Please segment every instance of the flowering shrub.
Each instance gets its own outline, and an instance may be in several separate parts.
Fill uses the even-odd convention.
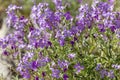
[[[93,1],[92,5],[85,4],[85,5],[80,4],[80,6],[76,15],[71,15],[71,13],[66,9],[66,5],[67,3],[63,5],[62,0],[53,0],[54,5],[54,9],[50,8],[48,3],[44,3],[34,4],[32,8],[31,9],[31,13],[29,17],[27,18],[19,13],[19,11],[23,8],[15,5],[10,5],[7,10],[7,21],[6,21],[8,28],[12,28],[14,30],[3,39],[0,39],[0,44],[3,50],[3,55],[8,56],[12,55],[12,56],[14,60],[18,60],[18,63],[16,63],[16,72],[24,78],[28,80],[40,80],[38,79],[47,80],[54,80],[52,79],[59,80],[97,80],[102,79],[106,80],[113,79],[120,79],[119,73],[120,67],[120,41],[120,12],[118,12],[114,11],[114,0],[108,0],[107,2],[103,2],[98,0]],[[78,1],[81,3],[81,0]]]

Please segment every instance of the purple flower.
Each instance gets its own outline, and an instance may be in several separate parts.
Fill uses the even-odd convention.
[[[112,4],[116,1],[114,0],[107,0],[111,3],[109,4]]]
[[[5,50],[4,52],[3,50],[3,54],[7,56],[10,54]]]
[[[93,35],[94,38],[97,38],[98,36],[97,32],[96,34],[95,32]]]
[[[7,15],[8,16],[6,20],[7,26],[9,27],[14,26],[14,25],[18,20],[17,14],[16,16],[14,12],[12,12]]]
[[[98,24],[98,29],[99,27],[100,32],[105,32],[105,28],[104,24]]]
[[[110,8],[110,5],[106,2],[99,2],[98,7],[101,11],[107,12]]]
[[[10,4],[12,5],[9,5],[6,11],[7,15],[7,20],[6,18],[7,22],[7,26],[9,27],[13,26],[19,22],[19,20],[17,16],[14,11],[18,9],[22,9],[23,8],[15,5]]]
[[[46,65],[48,65],[46,64],[50,62],[50,59],[47,57],[42,57],[36,61],[38,62],[37,65],[38,63],[38,67],[42,67]]]
[[[69,69],[66,68],[64,68],[63,71],[65,72]]]
[[[39,80],[39,77],[37,76],[36,75],[35,80]]]
[[[74,53],[70,53],[72,54],[68,54],[68,58],[74,59],[73,58],[77,55]]]
[[[114,21],[116,25],[116,28],[120,28],[120,20],[116,20]]]
[[[11,48],[12,50],[17,48],[16,45],[11,45]]]
[[[57,79],[60,78],[60,71],[57,69],[55,69],[51,68],[52,72],[52,77],[57,78]]]
[[[68,78],[69,78],[67,74],[64,74],[63,77],[64,80],[68,80]]]
[[[103,70],[100,71],[101,77],[101,78],[105,78],[103,77],[108,76],[108,72],[107,71],[103,69]]]
[[[63,10],[64,8],[62,5],[62,0],[53,0],[54,4],[56,5],[56,9],[59,10]]]
[[[28,53],[24,53],[26,54],[22,57],[22,62],[24,63],[28,63],[28,60],[32,58],[34,55],[34,53],[26,52]]]
[[[78,32],[78,27],[74,26],[72,26],[70,30],[70,32],[73,36],[74,35]]]
[[[112,67],[118,70],[119,68],[120,70],[120,65],[116,64],[113,64]]]
[[[59,22],[60,22],[63,15],[63,13],[58,11],[57,10],[54,14],[55,16],[55,20]]]
[[[32,20],[33,25],[37,28],[40,28],[41,30],[45,30],[46,28],[52,30],[52,27],[55,26],[56,26],[57,22],[57,20],[55,20],[55,16],[53,11],[51,10],[49,9],[51,8],[49,8],[47,3],[39,3],[38,5],[34,5],[32,8],[31,15],[30,16]]]
[[[21,9],[23,8],[15,5],[10,4],[12,5],[9,5],[6,11],[7,14],[8,12],[8,14],[13,11],[17,9]]]
[[[74,41],[77,41],[78,40],[77,37],[74,37]]]
[[[52,1],[56,4],[54,5],[61,6],[62,4],[62,0],[54,0]]]
[[[72,46],[76,43],[74,41],[70,41],[70,42]]]
[[[76,24],[78,25],[77,28],[81,33],[85,28],[85,24],[81,23],[81,21]],[[82,20],[82,22],[83,22],[83,21]]]
[[[100,70],[101,66],[101,64],[97,64],[96,68],[95,68],[97,71]]]
[[[2,49],[5,49],[7,46],[7,44],[2,44]]]
[[[64,15],[66,19],[66,20],[70,20],[72,17],[70,14],[70,12],[66,12]]]
[[[31,67],[33,70],[37,70],[38,66],[38,62],[36,61],[32,61],[31,66]]]
[[[51,46],[52,46],[52,42],[50,41],[48,41],[48,45]]]
[[[30,32],[34,30],[34,27],[32,26],[29,28]]]
[[[71,37],[71,34],[69,30],[64,29],[62,32],[65,38],[66,37]]]
[[[18,46],[20,50],[21,49],[22,49],[26,47],[26,44],[21,44]]]
[[[65,44],[64,36],[63,38],[62,36],[59,40],[59,44],[62,46],[66,45]]]
[[[116,29],[115,32],[117,37],[120,38],[120,29]]]
[[[45,77],[46,75],[46,73],[44,72],[42,72],[42,76]]]
[[[27,70],[23,72],[21,72],[21,74],[23,77],[24,78],[29,79],[30,78],[30,74],[28,70]]]
[[[111,69],[109,73],[108,71],[108,77],[112,78],[111,79],[115,78],[115,77],[114,73]]]
[[[68,68],[69,64],[69,62],[65,60],[64,61],[58,60],[58,64],[60,68]]]
[[[110,28],[112,32],[115,32],[116,28],[114,25],[111,25]]]
[[[74,65],[75,70],[76,68],[76,73],[78,73],[85,68],[83,67],[85,66],[81,66],[80,63],[76,63],[78,64]]]

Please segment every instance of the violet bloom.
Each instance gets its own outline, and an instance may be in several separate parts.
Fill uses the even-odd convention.
[[[50,46],[52,46],[52,42],[50,41],[48,41],[48,46],[52,47]]]
[[[7,44],[3,44],[1,45],[2,49],[5,49],[7,46]]]
[[[71,33],[70,30],[68,30],[64,29],[62,32],[65,38],[66,37],[71,37]]]
[[[8,55],[10,54],[5,50],[4,52],[3,50],[3,54],[7,56]]]
[[[23,8],[15,5],[10,4],[12,5],[9,5],[6,11],[7,15],[7,20],[6,18],[7,22],[7,26],[10,27],[15,25],[18,21],[19,20],[17,16],[14,11],[18,9],[22,9]]]
[[[18,20],[18,19],[17,15],[13,12],[10,13],[6,15],[8,16],[6,20],[7,26],[8,27],[10,28],[11,26],[15,26],[14,25]]]
[[[42,58],[38,59],[37,63],[38,61],[37,65],[38,63],[38,67],[42,67],[46,65],[48,64],[46,63],[50,62],[50,59],[48,57],[40,57]]]
[[[114,23],[115,21],[116,28],[120,28],[120,20],[115,20]]]
[[[70,53],[72,54],[68,54],[68,58],[74,59],[73,58],[77,55],[74,53]]]
[[[23,72],[21,72],[21,74],[23,77],[24,78],[29,79],[30,78],[30,74],[28,70],[27,70]]]
[[[77,34],[78,30],[79,31],[77,26],[72,26],[70,30],[71,35],[73,35]]]
[[[57,10],[54,14],[55,16],[55,20],[59,22],[58,23],[60,22],[62,17],[63,17],[63,13],[58,11]]]
[[[53,0],[53,1],[56,6],[57,10],[63,10],[64,8],[62,5],[62,0]]]
[[[63,77],[64,80],[68,80],[68,78],[69,78],[67,74],[64,74]]]
[[[74,41],[70,41],[70,42],[72,46],[73,47],[75,43]]]
[[[97,38],[98,36],[97,32],[96,34],[95,32],[93,35],[94,38]]]
[[[32,26],[31,25],[29,29],[30,31],[30,32],[34,30],[35,28]]]
[[[113,64],[112,67],[118,70],[119,68],[120,70],[120,65],[116,64]]]
[[[12,5],[9,5],[6,11],[8,11],[5,13],[9,13],[17,9],[21,9],[23,8],[15,5],[10,4]]]
[[[120,30],[118,29],[117,28],[115,32],[117,37],[120,38]]]
[[[107,71],[103,69],[103,70],[100,71],[101,78],[105,78],[103,77],[108,76],[108,72]]]
[[[31,67],[33,70],[37,70],[38,66],[38,62],[36,61],[32,61],[31,66]]]
[[[85,66],[81,66],[80,63],[78,63],[73,67],[76,69],[76,73],[78,73],[85,68],[83,67]]]
[[[36,75],[35,80],[39,80],[39,77],[37,76]]]
[[[95,68],[97,71],[100,70],[101,66],[101,64],[97,64],[96,68]]]
[[[114,4],[115,0],[108,0],[112,6]]]
[[[77,37],[74,37],[74,41],[77,41],[78,40]]]
[[[22,61],[20,61],[17,68],[15,69],[21,73],[22,72],[23,66]]]
[[[115,32],[116,28],[114,25],[111,25],[110,28],[112,32]]]
[[[59,44],[62,46],[64,46],[65,45],[65,41],[63,37],[62,36],[59,40]]]
[[[98,7],[102,12],[106,12],[110,9],[110,5],[106,2],[99,2]]]
[[[56,4],[54,5],[61,6],[62,4],[62,0],[54,0],[52,1]]]
[[[65,73],[68,69],[69,68],[64,68],[63,70]]]
[[[46,74],[43,70],[42,75],[44,78],[46,75]]]
[[[100,32],[105,32],[105,28],[104,24],[98,24],[98,29],[99,27]]]
[[[29,52],[25,54],[22,58],[22,62],[24,63],[28,62],[28,60],[34,56],[34,53],[31,53]]]
[[[111,69],[109,73],[108,71],[108,77],[112,78],[111,79],[115,78],[115,77],[114,73]]]
[[[14,44],[15,45],[11,45],[11,48],[12,50],[17,48],[18,47]]]
[[[58,60],[58,64],[60,68],[68,68],[69,64],[69,62],[65,60],[64,61]]]
[[[70,14],[70,12],[66,12],[64,15],[66,19],[66,20],[70,20],[72,17]]]
[[[52,69],[52,77],[57,78],[57,79],[60,78],[60,71],[57,69],[53,69],[52,67],[51,71]]]
[[[81,21],[76,24],[78,25],[77,28],[78,30],[76,31],[82,32],[85,28],[85,24],[80,22],[85,22],[81,20],[79,20]]]
[[[19,30],[23,30],[28,21],[28,19],[26,19],[22,16],[16,23],[14,26],[14,28],[18,30],[19,28]]]
[[[39,3],[38,5],[34,5],[32,8],[31,15],[30,16],[32,20],[33,25],[37,28],[42,29],[40,30],[45,30],[46,28],[51,29],[52,29],[52,25],[53,27],[56,23],[55,17],[53,11],[49,9],[51,8],[49,8],[47,3]]]

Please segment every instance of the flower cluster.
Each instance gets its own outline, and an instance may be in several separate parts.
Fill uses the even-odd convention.
[[[15,5],[10,5],[7,10],[7,23],[8,27],[13,29],[13,31],[5,37],[2,39],[0,39],[0,44],[3,50],[3,54],[7,56],[12,55],[13,55],[13,59],[17,59],[19,63],[16,64],[16,70],[23,78],[28,79],[37,80],[42,79],[51,80],[55,78],[56,79],[70,80],[81,79],[81,80],[87,76],[91,75],[93,78],[94,73],[99,72],[99,74],[103,79],[106,75],[108,77],[105,79],[111,78],[111,79],[115,78],[115,74],[113,70],[112,69],[108,70],[106,64],[109,64],[104,60],[110,60],[109,62],[112,62],[108,65],[115,63],[111,61],[111,59],[115,59],[117,62],[116,54],[118,50],[119,53],[119,48],[115,45],[114,48],[110,45],[116,44],[118,44],[120,36],[120,12],[115,12],[114,9],[114,0],[108,0],[107,2],[103,2],[98,0],[95,0],[91,6],[87,5],[89,4],[82,5],[82,0],[79,0],[80,4],[79,3],[80,6],[78,10],[78,14],[74,15],[72,15],[70,11],[66,10],[67,7],[63,4],[62,0],[53,0],[54,6],[55,6],[54,10],[50,8],[48,3],[44,3],[34,4],[32,8],[31,9],[30,17],[28,18],[20,14],[18,15],[19,11],[18,10],[23,8]],[[105,64],[103,68],[101,64],[97,64],[97,67],[93,64],[96,60],[96,63],[100,63]],[[85,79],[92,80],[90,76]],[[118,65],[113,65],[114,68],[118,67]],[[93,73],[90,72],[92,69]],[[113,58],[112,55],[116,57]]]
[[[101,78],[108,77],[112,78],[111,79],[115,78],[114,71],[113,70],[107,71],[106,69],[102,69],[103,66],[101,64],[97,64],[96,68],[97,72],[98,70],[101,76]]]

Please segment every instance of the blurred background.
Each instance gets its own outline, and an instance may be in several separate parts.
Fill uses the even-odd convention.
[[[52,0],[0,0],[0,15],[1,15],[5,16],[4,12],[5,14],[5,9],[9,6],[7,5],[14,4],[15,4],[19,6],[23,6],[23,11],[22,9],[21,13],[27,16],[29,15],[31,7],[34,3],[32,2],[35,1],[37,2],[35,3],[44,2],[49,2],[50,3],[50,7],[53,8],[54,7],[54,3],[53,5]],[[68,4],[68,8],[66,9],[70,10],[70,13],[71,11],[73,15],[75,10],[76,11],[77,11],[76,8],[77,10],[79,6],[79,2],[82,1],[82,4],[88,3],[89,4],[93,3],[91,2],[95,0],[63,0],[64,3],[67,2],[71,4]],[[115,10],[120,11],[120,0],[115,0]],[[104,1],[108,1],[106,0],[101,0]]]
[[[48,2],[51,9],[55,9],[55,7],[53,6],[55,6],[53,2],[52,1],[54,0],[0,0],[0,30],[3,22],[3,18],[7,17],[6,16],[6,9],[10,4],[14,4],[20,6],[24,7],[23,8],[20,12],[22,16],[23,15],[27,17],[29,16],[31,10],[30,10],[33,5],[34,5],[34,1],[36,5],[37,4],[40,2]],[[67,1],[67,9],[66,7],[67,11],[68,11],[72,14],[70,15],[74,15],[73,16],[77,14],[78,13],[78,9],[81,4],[86,4],[86,3],[90,5],[91,4],[93,4],[91,3],[97,0],[63,0],[63,4],[65,4]],[[120,11],[120,0],[115,0],[115,4],[114,2],[115,7],[114,10],[116,11]],[[109,1],[107,0],[100,0],[103,1]]]
[[[23,6],[23,11],[22,9],[21,13],[27,16],[29,15],[31,7],[34,3],[32,2],[35,1],[36,1],[36,3],[42,2],[46,2],[50,3],[50,7],[53,8],[54,7],[54,3],[53,5],[52,0],[0,0],[0,13],[5,16],[4,12],[5,14],[5,9],[9,6],[7,5],[14,4],[15,4],[19,6]],[[71,4],[66,4],[70,7],[67,9],[71,9],[71,7],[73,11],[73,8],[76,12],[75,8],[76,9],[80,6],[78,4],[80,3],[78,2],[82,0],[63,0],[63,3],[67,2]],[[83,0],[83,3],[87,3],[85,2],[90,3],[93,1],[91,0]],[[71,12],[73,12],[72,10]]]

